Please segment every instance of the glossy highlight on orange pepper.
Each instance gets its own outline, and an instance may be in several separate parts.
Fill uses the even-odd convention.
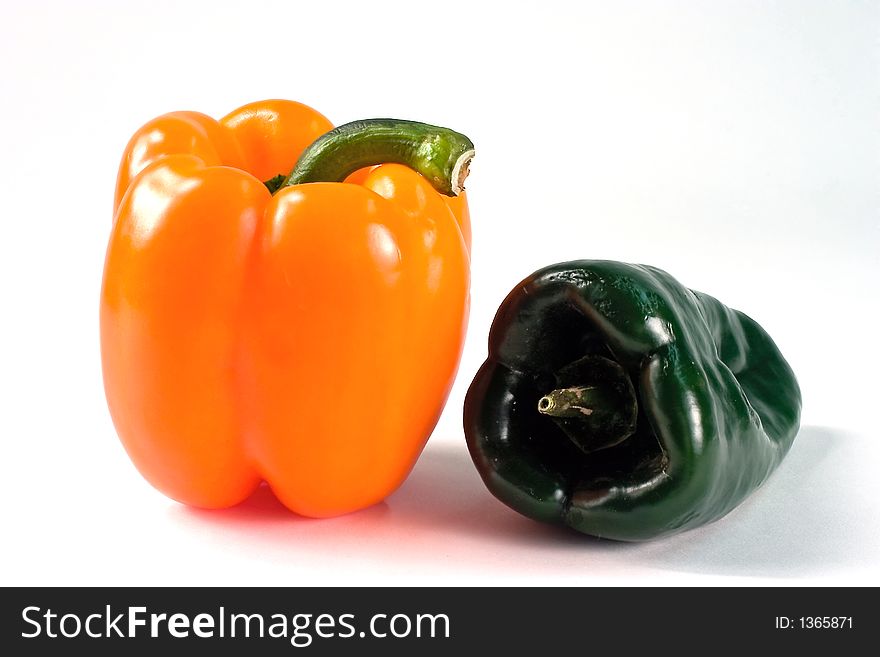
[[[107,251],[101,298],[101,347],[106,397],[117,432],[136,467],[152,485],[175,500],[202,508],[223,508],[243,502],[264,480],[288,509],[313,518],[338,515],[378,503],[404,482],[440,416],[459,362],[468,315],[470,227],[466,196],[448,197],[438,193],[424,177],[401,164],[383,164],[353,173],[346,181],[291,184],[272,195],[262,181],[291,170],[304,148],[333,127],[321,114],[297,102],[276,100],[248,104],[218,121],[196,112],[175,112],[150,121],[133,136],[124,153],[117,182],[113,226]]]

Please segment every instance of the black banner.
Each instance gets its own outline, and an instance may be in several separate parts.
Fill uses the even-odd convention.
[[[544,654],[548,649],[638,651],[672,650],[685,653],[741,649],[809,648],[843,650],[863,645],[866,638],[877,635],[876,609],[867,590],[786,588],[755,589],[567,588],[464,589],[458,588],[210,588],[188,589],[148,588],[3,588],[0,622],[4,654],[64,655],[75,649],[90,655],[118,655],[133,647],[161,650],[163,655],[192,655],[194,650],[211,650],[211,654],[334,655],[381,651],[383,655],[447,655],[460,648],[490,648],[493,654]]]

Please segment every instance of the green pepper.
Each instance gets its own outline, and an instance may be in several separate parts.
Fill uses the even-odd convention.
[[[663,270],[618,262],[585,260],[557,264],[537,271],[514,288],[497,312],[489,337],[489,355],[467,392],[464,411],[465,432],[471,457],[490,491],[506,505],[533,519],[566,525],[595,536],[627,541],[647,540],[703,525],[726,515],[769,477],[787,453],[799,428],[801,397],[795,375],[768,334],[752,319],[705,294],[689,290]]]

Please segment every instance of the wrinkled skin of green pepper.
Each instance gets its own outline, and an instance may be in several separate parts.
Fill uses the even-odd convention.
[[[489,338],[489,356],[472,383],[465,401],[464,425],[471,456],[489,490],[508,506],[533,519],[567,525],[589,535],[636,542],[668,535],[711,522],[727,514],[769,477],[788,451],[799,427],[801,396],[795,376],[768,334],[752,319],[705,294],[689,290],[664,271],[652,267],[607,261],[576,261],[549,266],[528,277],[509,294],[496,315]],[[591,384],[591,362],[615,367],[631,381],[636,408],[629,409],[624,397],[608,395],[601,410],[619,419],[634,410],[634,426],[610,437],[583,435],[603,428],[545,415],[538,408],[550,405],[544,397],[551,390]]]

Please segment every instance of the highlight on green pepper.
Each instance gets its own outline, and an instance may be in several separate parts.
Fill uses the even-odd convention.
[[[652,267],[609,261],[584,260],[557,264],[537,271],[513,288],[497,312],[489,337],[489,357],[478,372],[465,398],[464,425],[470,455],[489,490],[509,507],[533,519],[566,525],[585,534],[625,541],[640,541],[673,534],[709,523],[726,515],[767,479],[787,453],[799,428],[801,394],[794,374],[769,335],[754,320],[707,295],[687,289],[666,272]]]

